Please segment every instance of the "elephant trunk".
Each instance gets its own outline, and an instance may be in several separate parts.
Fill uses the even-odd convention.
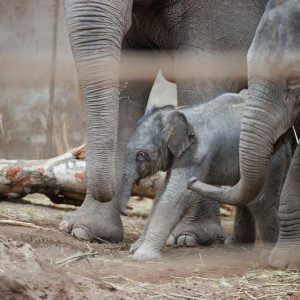
[[[131,5],[130,1],[111,0],[107,1],[68,0],[66,3],[66,14],[70,40],[74,57],[76,62],[80,86],[85,101],[86,111],[87,171],[87,188],[88,192],[93,198],[102,202],[106,202],[111,200],[114,194],[116,178],[115,171],[116,149],[118,120],[119,82],[119,73],[120,51],[123,37],[130,24],[129,18],[131,10]]]
[[[280,124],[284,123],[282,117],[283,110],[274,99],[280,99],[282,95],[280,84],[274,84],[260,80],[259,83],[254,83],[249,86],[249,97],[244,112],[241,128],[239,152],[239,156],[241,177],[239,182],[234,187],[214,187],[196,180],[195,178],[190,178],[188,185],[189,189],[221,202],[233,205],[244,205],[253,200],[259,193],[263,186],[275,142],[288,128]]]
[[[128,207],[127,205],[133,189],[138,177],[135,171],[134,172],[128,171],[125,166],[123,173],[121,182],[119,188],[118,186],[117,199],[120,206],[120,210],[121,214],[126,215],[127,215],[127,211]]]

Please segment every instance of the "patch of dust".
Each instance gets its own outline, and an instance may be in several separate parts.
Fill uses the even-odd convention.
[[[5,225],[0,226],[0,299],[60,299],[165,299],[189,299],[193,300],[216,299],[300,299],[300,278],[297,272],[279,272],[266,268],[265,256],[261,256],[261,247],[257,246],[253,251],[243,248],[228,248],[223,245],[213,245],[209,247],[182,248],[164,247],[161,260],[143,263],[132,261],[128,253],[130,244],[136,240],[142,231],[146,221],[145,217],[151,209],[152,200],[132,199],[134,207],[138,207],[131,217],[122,217],[125,234],[124,242],[116,244],[108,243],[99,244],[76,240],[71,236],[57,230],[58,224],[65,212],[75,207],[54,205],[43,196],[35,195],[22,201],[14,202],[0,202],[0,219],[8,219],[31,222],[49,230],[19,226]],[[228,235],[232,230],[233,215],[229,217],[222,217],[222,223]],[[92,253],[74,260],[79,254]]]

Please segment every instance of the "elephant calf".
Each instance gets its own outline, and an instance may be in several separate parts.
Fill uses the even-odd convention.
[[[199,195],[186,189],[189,177],[195,176],[204,182],[216,185],[233,185],[240,179],[238,153],[240,130],[244,101],[240,94],[223,94],[210,102],[190,108],[175,108],[169,105],[159,109],[155,108],[148,112],[144,116],[137,124],[133,135],[128,145],[124,167],[122,183],[118,191],[118,196],[124,212],[133,184],[137,182],[142,178],[153,174],[159,170],[167,171],[166,182],[155,203],[144,232],[139,239],[132,246],[130,250],[135,260],[157,259],[170,234],[169,242],[179,245],[185,245],[208,244],[217,239],[224,240],[224,233],[220,223],[219,212],[219,205],[215,202],[204,199]],[[291,156],[290,145],[284,145],[274,158],[271,166],[274,171],[267,181],[267,186],[254,203],[248,206],[238,208],[235,221],[233,239],[240,243],[255,243],[255,219],[259,229],[261,238],[264,243],[275,243],[278,236],[278,225],[277,212],[280,190],[282,186]],[[268,202],[263,200],[269,198]]]

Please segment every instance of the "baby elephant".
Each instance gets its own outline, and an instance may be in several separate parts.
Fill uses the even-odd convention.
[[[238,94],[223,94],[210,102],[190,108],[176,108],[169,106],[147,112],[137,124],[133,135],[128,145],[124,167],[122,183],[118,190],[118,197],[122,206],[121,210],[125,212],[127,202],[134,184],[142,178],[153,174],[160,170],[167,171],[166,181],[155,203],[143,234],[132,246],[130,250],[135,260],[148,260],[160,257],[160,252],[172,231],[169,241],[178,245],[210,244],[214,240],[224,240],[224,232],[220,224],[219,211],[219,205],[215,202],[204,199],[199,195],[187,189],[187,180],[193,176],[207,183],[217,185],[233,185],[240,179],[238,153],[241,120],[244,104],[242,96]],[[247,207],[240,207],[237,212],[234,227],[233,241],[240,243],[255,243],[255,219],[257,223],[262,241],[266,243],[275,243],[278,235],[278,222],[277,218],[278,196],[285,177],[291,155],[290,145],[283,145],[274,158],[272,164],[273,172],[266,182],[266,187],[254,203]]]

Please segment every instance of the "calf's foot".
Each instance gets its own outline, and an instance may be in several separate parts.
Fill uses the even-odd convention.
[[[132,259],[136,261],[147,261],[151,260],[160,259],[161,257],[161,255],[159,251],[155,250],[151,247],[144,243],[138,247],[135,251],[132,256]]]
[[[68,233],[81,240],[93,241],[104,242],[102,241],[117,242],[123,241],[123,227],[118,207],[113,200],[111,202],[101,203],[95,200],[88,194],[85,200],[81,207],[74,212],[67,213],[59,225],[59,229]]]
[[[225,233],[222,227],[219,223],[215,222],[206,221],[194,223],[188,222],[187,220],[183,219],[175,228],[171,234],[168,240],[167,244],[177,246],[184,246],[191,247],[199,245],[209,245],[215,242],[219,242],[223,243],[225,239]]]
[[[129,250],[129,253],[132,254],[142,245],[145,239],[144,235],[141,235],[138,240],[135,241],[131,246]]]

